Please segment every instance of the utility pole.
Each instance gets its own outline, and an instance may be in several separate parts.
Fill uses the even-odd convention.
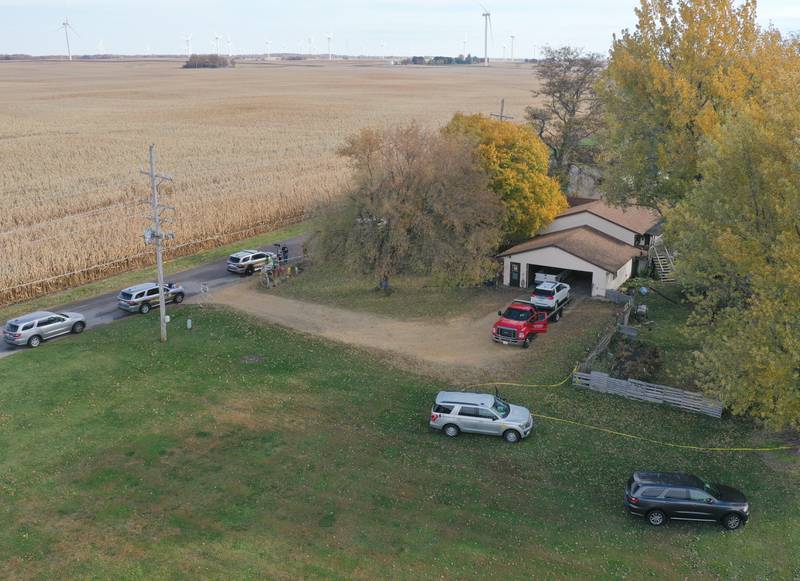
[[[514,59],[514,47],[515,35],[511,35],[510,37],[511,41],[510,46],[510,59],[513,63]]]
[[[150,176],[151,194],[150,200],[152,227],[145,230],[145,240],[148,244],[155,241],[157,270],[159,294],[160,330],[161,342],[167,342],[166,310],[165,306],[163,260],[162,239],[174,237],[172,233],[163,233],[161,228],[162,224],[161,210],[175,208],[171,206],[160,205],[158,199],[158,188],[164,181],[173,181],[170,177],[157,174],[155,170],[155,147],[152,143],[149,147],[149,171],[141,171],[141,173]]]
[[[504,112],[505,98],[501,98],[500,112],[499,114],[491,113],[490,117],[498,119],[501,121],[513,119],[513,117],[509,115],[505,115]]]

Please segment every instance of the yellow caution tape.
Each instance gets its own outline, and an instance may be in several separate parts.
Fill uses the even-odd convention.
[[[532,414],[534,417],[569,424],[626,438],[674,448],[710,452],[764,452],[800,449],[800,447],[791,445],[772,447],[760,447],[756,448],[750,447],[706,447],[666,442],[596,426],[575,421],[541,414]],[[490,382],[466,386],[467,389],[473,388],[494,386],[530,387],[545,388],[558,387],[568,382],[578,368],[577,364],[571,373],[561,381],[553,384],[530,384],[506,382]]]
[[[553,387],[558,387],[570,381],[574,373],[578,368],[577,364],[576,367],[560,382],[552,384],[529,384],[505,382],[491,382],[476,384],[465,386],[466,389],[476,388],[480,387],[499,386],[526,387],[540,387],[544,388]]]
[[[575,421],[541,414],[531,414],[535,417],[577,426],[622,437],[674,448],[711,452],[762,452],[786,450],[793,450],[799,447],[791,445],[771,447],[706,447],[666,442],[596,426]]]

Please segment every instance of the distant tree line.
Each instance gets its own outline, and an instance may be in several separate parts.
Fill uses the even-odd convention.
[[[235,66],[235,61],[231,58],[214,54],[207,54],[203,55],[197,54],[192,54],[182,68],[223,68]]]
[[[479,58],[471,55],[460,55],[456,57],[436,56],[432,57],[416,56],[402,60],[400,64],[409,65],[453,65],[474,64],[482,61]]]

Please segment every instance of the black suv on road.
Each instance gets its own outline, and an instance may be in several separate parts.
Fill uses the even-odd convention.
[[[625,489],[625,498],[624,505],[632,514],[645,517],[652,526],[660,526],[669,519],[720,522],[726,529],[735,530],[749,519],[749,505],[745,496],[739,491],[730,487],[706,482],[695,476],[681,473],[651,472],[636,472],[630,478]]]

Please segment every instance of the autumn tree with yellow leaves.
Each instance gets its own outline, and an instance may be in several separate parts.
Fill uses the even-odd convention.
[[[696,306],[687,331],[701,337],[703,349],[695,354],[694,367],[698,384],[707,392],[720,397],[734,413],[754,416],[777,428],[789,426],[800,429],[800,164],[800,110],[794,89],[800,81],[800,67],[792,75],[786,71],[784,88],[772,87],[775,92],[762,106],[749,104],[731,116],[701,150],[700,170],[705,178],[668,216],[668,235],[679,255],[678,275],[689,290]]]
[[[692,370],[697,384],[706,392],[720,398],[732,412],[762,419],[768,426],[800,428],[800,174],[800,112],[796,89],[800,84],[800,46],[796,40],[785,39],[774,29],[760,29],[756,23],[756,0],[640,0],[637,29],[614,40],[609,65],[600,88],[607,124],[602,145],[606,171],[605,196],[620,204],[638,203],[661,210],[667,219],[666,237],[677,253],[677,275],[696,307],[685,331],[699,337],[702,348],[694,354]]]
[[[699,160],[699,149],[707,138],[714,138],[727,114],[743,106],[758,95],[761,86],[773,73],[772,64],[783,56],[786,48],[777,30],[760,30],[756,22],[756,0],[739,3],[728,0],[642,0],[636,11],[638,22],[635,31],[624,30],[613,42],[608,66],[599,89],[605,112],[606,131],[603,140],[604,192],[609,201],[625,204],[631,201],[660,210],[678,203],[704,176]]]
[[[561,191],[557,180],[548,176],[549,150],[531,127],[477,115],[466,115],[457,113],[443,131],[447,134],[466,136],[473,140],[484,170],[488,174],[490,187],[499,197],[504,209],[503,225],[502,230],[505,244],[515,243],[533,237],[568,206],[565,196]]]

